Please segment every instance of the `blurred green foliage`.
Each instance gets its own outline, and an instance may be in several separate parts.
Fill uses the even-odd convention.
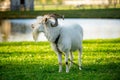
[[[120,9],[116,9],[112,8],[114,9],[89,9],[83,10],[85,9],[80,10],[82,9],[78,10],[80,9],[76,10],[51,10],[41,11],[43,10],[39,11],[12,11],[0,12],[0,17],[4,19],[8,19],[19,18],[23,18],[21,19],[26,18],[36,18],[38,16],[50,13],[54,13],[58,14],[65,15],[65,18],[115,18],[119,19],[120,18],[120,14],[118,13],[120,13]]]

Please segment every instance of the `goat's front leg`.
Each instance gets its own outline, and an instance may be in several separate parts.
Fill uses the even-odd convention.
[[[67,52],[65,53],[65,57],[66,69],[66,73],[70,72],[69,71],[69,69],[68,62],[69,52]]]
[[[59,67],[59,72],[62,72],[62,53],[57,53],[58,57]]]
[[[59,68],[59,72],[62,72],[62,53],[57,49],[56,44],[52,43],[52,45],[51,45],[56,54],[57,54],[58,58]]]

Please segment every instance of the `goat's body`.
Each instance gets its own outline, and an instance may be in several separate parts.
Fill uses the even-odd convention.
[[[68,58],[70,54],[70,60],[72,61],[73,60],[73,57],[72,52],[76,50],[80,51],[79,52],[78,56],[79,68],[81,71],[81,62],[82,48],[83,32],[83,30],[81,26],[77,24],[69,24],[59,25],[57,20],[56,15],[45,15],[41,20],[40,18],[40,22],[39,24],[39,19],[37,23],[40,25],[36,27],[35,27],[33,31],[33,38],[36,40],[38,36],[39,32],[44,32],[46,37],[47,38],[49,42],[51,42],[53,50],[55,51],[58,57],[59,67],[59,72],[63,71],[62,70],[62,53],[60,52],[64,52],[66,65],[66,72],[69,72],[68,62]],[[54,17],[55,23],[54,22],[50,20],[52,16],[53,19]],[[37,24],[33,24],[33,26],[35,25]],[[70,66],[72,65],[72,62],[71,63]]]
[[[58,42],[58,47],[61,51],[66,52],[67,50],[72,52],[73,51],[78,50],[81,46],[82,48],[82,43],[83,33],[82,29],[79,25],[75,24],[72,25],[64,26],[61,27],[60,36],[60,38]]]
[[[56,44],[53,42],[51,42],[53,50],[57,53],[58,57],[59,65],[59,72],[63,71],[62,70],[62,64],[61,66],[62,62],[62,59],[61,56],[62,58],[61,54],[62,56],[61,52],[62,52],[66,53],[65,54],[65,60],[67,64],[68,57],[70,53],[70,58],[72,62],[73,58],[72,52],[78,50],[79,52],[79,57],[78,58],[79,62],[78,60],[79,64],[79,68],[81,71],[81,62],[82,48],[83,33],[83,30],[81,26],[76,24],[72,24],[74,25],[62,26],[60,26],[59,31],[60,29],[59,33],[55,34],[57,33],[54,34],[59,35],[60,35],[60,37],[57,44]],[[68,66],[66,66],[66,72],[69,72]],[[57,37],[59,36],[56,36],[55,40]],[[60,52],[59,53],[59,50],[62,51]],[[71,64],[70,67],[72,64],[71,62]]]

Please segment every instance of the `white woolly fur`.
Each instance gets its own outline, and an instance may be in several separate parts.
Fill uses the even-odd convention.
[[[77,24],[70,24],[64,25],[64,24],[62,25],[58,24],[58,26],[54,27],[53,27],[49,24],[53,24],[55,22],[50,19],[48,19],[46,23],[43,20],[43,18],[39,17],[38,16],[37,21],[35,24],[32,25],[36,28],[33,29],[33,33],[37,33],[32,35],[35,36],[39,36],[37,35],[41,32],[45,32],[44,33],[49,42],[51,42],[52,47],[53,49],[56,53],[58,57],[59,67],[59,72],[63,71],[62,70],[62,56],[61,52],[63,52],[65,55],[66,68],[66,72],[69,72],[69,68],[72,66],[72,62],[71,61],[70,66],[68,66],[68,58],[70,54],[70,60],[72,61],[73,59],[73,57],[72,52],[78,50],[79,69],[81,70],[81,62],[82,48],[83,32],[83,30],[81,26]],[[60,34],[59,40],[58,38],[58,42],[59,43],[55,44],[56,37],[57,39]],[[36,32],[37,31],[39,32]]]

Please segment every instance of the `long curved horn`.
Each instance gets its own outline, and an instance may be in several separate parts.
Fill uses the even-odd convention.
[[[51,22],[51,26],[54,27],[58,26],[58,19],[56,18],[62,18],[64,21],[64,15],[54,14],[47,14],[43,16],[47,16],[47,18],[53,18],[55,20],[55,24],[52,24]]]
[[[52,15],[54,15],[58,17],[58,18],[62,18],[64,21],[64,15],[54,14]]]
[[[58,25],[58,21],[57,18],[62,18],[64,21],[64,15],[54,14],[50,14],[50,18],[51,17],[55,19],[55,24],[53,24],[55,25],[51,24],[52,27],[56,27]]]
[[[56,16],[52,14],[49,16],[55,20],[55,24],[51,24],[52,27],[54,27],[58,26],[58,21]]]

